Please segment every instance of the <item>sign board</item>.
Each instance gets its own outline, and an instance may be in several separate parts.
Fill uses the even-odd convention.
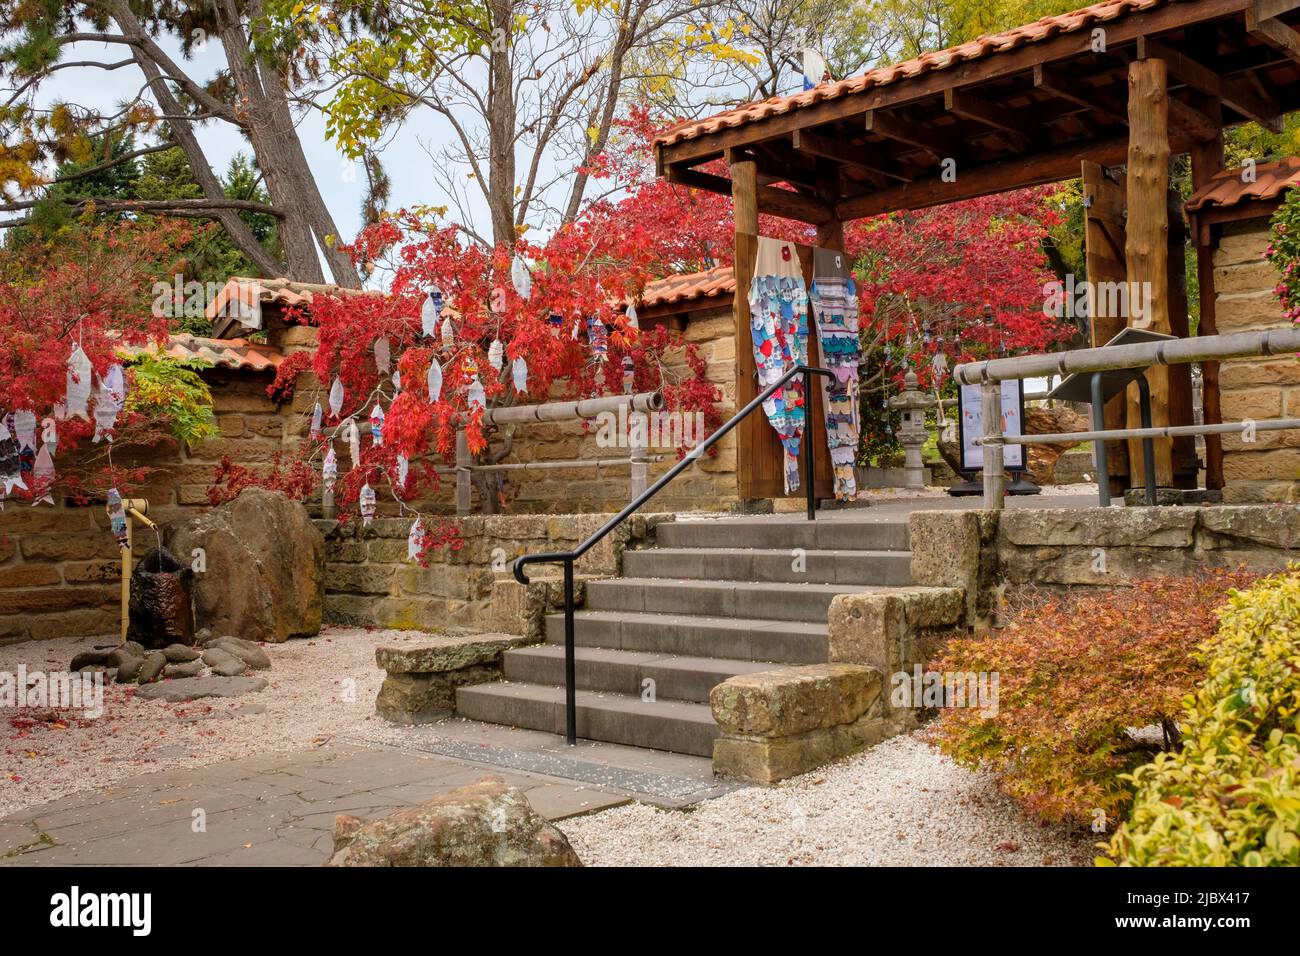
[[[960,385],[960,405],[959,428],[962,470],[969,472],[981,470],[983,466],[983,446],[976,444],[976,440],[984,435],[982,400],[982,385]],[[1002,432],[1009,437],[1023,435],[1023,382],[1019,380],[1001,381]],[[1004,467],[1009,470],[1024,470],[1024,445],[1004,445]]]

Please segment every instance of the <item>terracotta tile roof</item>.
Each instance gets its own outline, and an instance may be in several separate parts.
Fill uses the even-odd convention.
[[[1177,0],[1106,0],[1073,12],[1053,16],[997,34],[985,36],[941,51],[927,53],[896,65],[873,69],[862,75],[820,85],[810,90],[746,105],[700,120],[686,121],[660,134],[655,140],[656,144],[668,145],[791,112],[822,102],[884,86],[1012,50],[1062,34],[1080,32],[1133,14],[1165,6]]]
[[[282,278],[262,279],[232,276],[208,306],[205,313],[208,318],[215,319],[233,311],[237,304],[253,309],[268,303],[275,303],[285,307],[310,304],[314,294],[340,295],[373,293],[362,293],[330,284],[298,282]]]
[[[199,359],[217,367],[244,370],[260,371],[273,370],[280,365],[284,357],[279,350],[271,346],[251,342],[244,338],[221,339],[206,338],[187,334],[174,334],[169,336],[166,346],[162,351],[172,358],[183,360]],[[129,354],[138,354],[145,350],[138,347],[125,350]]]
[[[1300,184],[1300,157],[1292,156],[1275,162],[1259,164],[1255,167],[1253,181],[1244,181],[1243,176],[1244,168],[1225,170],[1217,174],[1188,200],[1185,208],[1189,211],[1194,211],[1207,207],[1230,207],[1246,201],[1275,199],[1288,189]]]
[[[734,293],[735,283],[733,271],[729,265],[702,272],[670,276],[647,284],[642,294],[641,307],[650,308],[680,304],[724,296],[729,297]]]

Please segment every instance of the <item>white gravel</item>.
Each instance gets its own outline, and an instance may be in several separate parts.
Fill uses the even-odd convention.
[[[382,675],[373,658],[376,645],[418,639],[421,635],[404,632],[330,627],[312,639],[262,645],[272,659],[272,670],[255,673],[270,683],[265,690],[232,698],[209,698],[182,704],[135,699],[135,685],[104,684],[104,715],[91,721],[74,712],[0,709],[0,817],[80,791],[104,788],[126,777],[150,771],[201,766],[228,759],[322,745],[336,735],[356,734],[374,720],[374,701]],[[101,637],[59,639],[0,647],[0,671],[15,672],[21,662],[31,671],[65,671],[74,654],[116,639]]]
[[[961,769],[913,734],[888,740],[855,757],[767,788],[744,788],[679,812],[634,804],[558,823],[585,864],[600,866],[968,865],[975,866],[1085,865],[1095,856],[1093,836],[1070,836],[1060,828],[1041,826],[1027,820],[1010,800],[997,791],[990,777]]]

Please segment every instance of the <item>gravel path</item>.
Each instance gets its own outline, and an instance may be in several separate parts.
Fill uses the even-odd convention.
[[[767,788],[745,788],[682,811],[661,810],[639,803],[561,822],[561,827],[585,864],[598,866],[923,865],[1015,866],[1020,865],[1085,865],[1094,857],[1093,838],[1068,836],[1059,828],[1042,827],[1026,820],[1010,800],[997,792],[990,778],[958,767],[914,735],[890,739],[853,758]]]
[[[264,691],[227,699],[211,698],[181,704],[135,699],[135,685],[104,684],[105,715],[91,721],[70,713],[39,712],[26,709],[0,711],[0,816],[81,791],[104,788],[123,778],[150,771],[199,766],[260,753],[289,751],[323,744],[335,735],[358,733],[374,720],[374,701],[382,675],[374,661],[375,645],[418,639],[410,632],[326,627],[317,638],[262,645],[272,659],[272,670],[256,673],[270,682]],[[21,662],[30,671],[65,671],[74,653],[114,641],[114,637],[59,639],[0,647],[0,671],[15,672]]]

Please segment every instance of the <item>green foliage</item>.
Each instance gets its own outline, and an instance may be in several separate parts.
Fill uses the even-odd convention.
[[[978,709],[945,709],[931,732],[941,750],[963,766],[992,771],[1002,789],[1029,812],[1046,821],[1069,821],[1092,825],[1120,818],[1132,799],[1132,789],[1123,776],[1149,760],[1153,752],[1177,744],[1173,717],[1204,671],[1192,652],[1213,634],[1218,621],[1215,612],[1232,588],[1254,580],[1254,575],[1219,570],[1187,578],[1156,579],[1093,594],[1055,597],[1024,611],[1003,631],[952,640],[932,669],[945,672],[986,672],[999,674],[998,712],[987,717]],[[1154,733],[1133,734],[1135,728],[1156,728]]]
[[[154,353],[143,353],[131,359],[129,366],[132,377],[132,388],[128,390],[126,411],[138,413],[150,419],[161,419],[168,423],[172,434],[180,443],[191,444],[219,435],[219,429],[214,417],[212,397],[207,385],[198,373],[209,364],[195,360],[182,360]]]
[[[1119,828],[1107,848],[1114,860],[1098,859],[1099,865],[1300,866],[1300,675],[1300,566],[1293,565],[1290,571],[1264,579],[1245,591],[1233,592],[1221,615],[1220,631],[1199,656],[1208,673],[1194,695],[1187,698],[1182,723],[1185,745],[1181,751],[1157,755],[1154,761],[1136,769],[1130,778],[1138,791],[1130,820]]]

